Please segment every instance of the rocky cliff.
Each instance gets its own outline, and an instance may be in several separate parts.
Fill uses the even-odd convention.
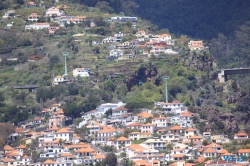
[[[227,133],[231,133],[236,132],[240,129],[238,129],[238,124],[234,114],[230,113],[226,113],[219,109],[215,107],[198,107],[197,110],[198,113],[202,113],[202,112],[206,114],[206,119],[208,122],[208,124],[205,128],[213,130],[212,126],[216,125],[218,122],[222,122],[224,126],[224,128],[223,130]]]
[[[133,86],[136,85],[137,85],[141,82],[144,82],[149,81],[154,83],[158,83],[160,81],[156,78],[157,74],[157,70],[156,67],[151,66],[147,66],[145,67],[141,67],[136,71],[135,72],[135,73],[125,79],[124,82],[126,85],[129,91],[133,90]]]

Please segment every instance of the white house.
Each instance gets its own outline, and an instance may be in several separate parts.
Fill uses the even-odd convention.
[[[196,40],[198,41],[192,40],[188,43],[188,47],[189,47],[191,51],[197,51],[195,50],[201,51],[199,50],[204,50],[203,42],[199,40],[200,41]]]
[[[171,126],[170,119],[169,117],[160,117],[162,116],[152,119],[152,124],[153,124],[157,127],[167,127]]]
[[[123,115],[123,114],[127,114],[128,109],[124,107],[119,107],[113,110],[112,111],[112,117],[119,117]]]
[[[151,123],[146,123],[148,124],[144,124],[140,126],[141,133],[154,133],[155,129],[155,125]]]
[[[184,107],[183,103],[180,103],[180,102],[176,100],[170,103],[161,102],[157,102],[155,105],[155,107],[159,106],[159,107],[163,108],[164,111],[168,113],[179,114],[179,115],[183,112],[187,111],[187,107]]]
[[[85,113],[82,117],[84,119],[91,119],[93,117],[101,117],[105,114],[107,110],[111,109],[113,110],[119,107],[121,107],[125,105],[126,105],[126,103],[120,102],[116,103],[106,103],[102,104],[99,106],[94,110],[89,111]]]
[[[124,147],[131,145],[131,140],[125,137],[121,137],[115,140],[115,145],[117,149],[121,149],[119,148]]]
[[[112,17],[111,20],[111,22],[118,22],[123,23],[131,21],[131,22],[136,23],[137,21],[137,17],[132,17],[120,16],[122,17],[117,16],[116,17]]]
[[[56,85],[61,84],[65,82],[64,78],[61,76],[60,75],[56,76],[53,80],[53,84]]]
[[[37,22],[39,19],[40,17],[41,16],[36,13],[32,13],[32,14],[28,16],[28,21]]]
[[[79,77],[77,76],[82,77],[88,77],[89,76],[89,72],[91,72],[87,69],[83,68],[77,68],[73,70],[73,76],[75,77]]]
[[[46,16],[59,16],[63,15],[63,13],[62,11],[61,13],[59,9],[55,7],[50,7],[52,8],[47,9],[46,14]]]
[[[62,128],[60,129],[53,135],[55,139],[61,139],[67,141],[72,141],[73,137],[73,132],[68,130],[67,128]]]
[[[122,56],[123,55],[123,51],[119,49],[115,49],[110,51],[110,56],[112,56],[118,58]]]
[[[149,148],[159,150],[166,150],[166,141],[164,141],[161,139],[155,138],[157,139],[149,139],[142,143],[141,145],[147,148]]]
[[[45,29],[49,29],[50,25],[50,24],[45,22],[43,23],[35,23],[32,25],[27,25],[25,26],[25,30],[32,30],[30,29],[36,30]]]

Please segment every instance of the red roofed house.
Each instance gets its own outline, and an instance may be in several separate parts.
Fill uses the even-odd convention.
[[[157,127],[167,127],[171,126],[170,119],[169,117],[160,117],[162,116],[152,119],[152,124],[153,124]]]
[[[124,147],[131,145],[131,140],[125,137],[121,137],[115,140],[115,145],[117,149],[121,149],[119,148]]]
[[[248,134],[244,131],[240,131],[234,135],[234,139],[238,141],[238,142],[242,142],[244,140],[248,139]]]
[[[243,155],[248,157],[249,155],[250,157],[250,149],[239,149],[238,152],[239,155]]]
[[[146,123],[148,124],[142,124],[144,125],[140,126],[141,133],[154,133],[155,129],[156,129],[155,125],[151,123]]]
[[[203,42],[201,41],[196,41],[192,40],[188,43],[188,47],[189,47],[191,51],[200,50],[204,50]]]
[[[211,148],[206,149],[203,153],[203,156],[206,157],[216,157],[217,155],[217,151]]]
[[[103,129],[99,131],[98,132],[96,140],[101,143],[103,143],[107,142],[109,138],[114,137],[116,134],[116,129],[112,127],[104,126],[103,125]]]
[[[112,117],[119,117],[123,115],[123,114],[127,114],[128,110],[127,108],[123,107],[119,107],[113,110],[112,111]]]
[[[54,112],[54,113],[49,119],[49,128],[53,128],[51,127],[56,126],[60,127],[62,126],[62,122],[64,118],[65,118],[64,113],[62,109],[57,110],[59,111]]]

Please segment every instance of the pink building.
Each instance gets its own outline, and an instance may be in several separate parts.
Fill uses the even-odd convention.
[[[52,115],[52,117],[50,117],[49,122],[49,129],[53,127],[54,126],[61,126],[61,124],[64,118],[65,118],[64,113],[62,109],[59,110]]]

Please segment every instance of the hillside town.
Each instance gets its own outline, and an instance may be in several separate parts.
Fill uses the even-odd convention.
[[[108,153],[105,148],[110,147],[121,163],[124,157],[134,162],[134,166],[145,166],[150,165],[159,166],[163,164],[171,163],[170,166],[189,165],[198,165],[200,164],[208,166],[219,165],[227,166],[231,165],[244,166],[249,164],[247,160],[250,153],[250,149],[240,149],[235,154],[223,148],[223,144],[234,141],[241,142],[249,139],[247,134],[243,131],[237,132],[232,140],[226,135],[217,135],[208,130],[202,133],[197,129],[192,118],[199,116],[188,111],[187,107],[178,101],[174,101],[169,103],[162,102],[155,103],[153,110],[141,109],[139,113],[132,112],[125,107],[125,103],[121,102],[115,103],[103,103],[94,110],[84,113],[78,122],[74,124],[70,117],[66,117],[63,110],[60,106],[60,103],[56,103],[47,108],[42,109],[41,116],[19,123],[15,128],[15,132],[10,134],[8,141],[1,152],[1,164],[9,166],[24,165],[47,166],[56,166],[93,165],[104,160]],[[15,147],[8,143],[18,141]],[[32,149],[37,152],[36,158],[32,153]],[[194,161],[192,164],[186,161]]]
[[[7,140],[0,142],[4,145],[0,153],[0,166],[117,166],[238,166],[250,166],[250,145],[248,133],[239,127],[239,131],[232,136],[223,133],[214,132],[213,127],[220,124],[211,122],[203,116],[189,107],[184,103],[172,97],[173,100],[164,102],[158,101],[149,106],[153,109],[146,108],[132,109],[128,108],[124,100],[116,102],[103,102],[110,96],[106,95],[101,100],[101,104],[92,110],[82,111],[78,117],[66,115],[64,109],[65,101],[58,97],[51,104],[45,103],[45,98],[35,102],[42,108],[39,113],[29,112],[29,119],[16,123],[5,122],[0,124],[0,129],[7,125],[13,128],[13,132],[7,134]],[[179,53],[180,45],[177,46],[178,38],[167,30],[161,33],[151,33],[147,30],[137,28],[140,19],[136,17],[120,15],[112,16],[107,15],[102,21],[114,26],[127,24],[135,32],[118,31],[109,35],[89,34],[85,32],[70,36],[74,42],[93,47],[91,51],[94,55],[99,53],[101,48],[106,51],[104,61],[116,63],[127,60],[133,63],[136,59],[143,63],[149,62],[150,58],[158,58],[162,56],[175,56],[180,59]],[[29,33],[41,31],[47,35],[56,36],[61,39],[61,32],[70,31],[68,27],[81,24],[89,24],[89,28],[97,26],[94,18],[83,15],[70,15],[62,9],[69,9],[71,6],[65,5],[61,6],[51,6],[42,14],[33,12],[24,20],[26,25],[20,28],[24,31]],[[100,76],[108,80],[113,76],[117,77],[122,74],[119,65],[117,70],[112,70],[112,74],[103,75],[91,72],[93,68],[102,72],[98,65],[91,65],[87,62],[80,66],[72,65],[68,72],[67,64],[73,61],[67,62],[68,52],[63,52],[64,64],[56,67],[64,70],[64,73],[59,73],[63,70],[56,70],[50,77],[51,81],[46,82],[46,87],[58,87],[62,84],[71,84],[74,80],[78,86],[78,80],[92,78],[91,83],[94,87],[100,80]],[[210,50],[205,41],[187,38],[181,45],[189,48],[184,51],[187,55],[191,53],[205,59],[210,63],[209,58],[204,58],[205,51]],[[39,85],[27,86],[12,86],[10,91],[28,89],[32,96],[30,100],[38,100],[34,94]],[[3,20],[20,18],[13,10],[4,11]],[[24,5],[28,8],[44,8],[42,3],[37,4],[31,1]],[[183,60],[184,66],[187,59],[198,69],[198,63],[194,57],[190,56]],[[233,114],[225,111],[221,116],[228,124]],[[36,62],[44,57],[33,55],[29,57],[28,62]],[[200,106],[205,98],[205,91],[195,100]],[[84,43],[78,36],[97,37]],[[10,31],[16,22],[6,24],[4,32]],[[42,56],[48,56],[48,52],[43,51],[42,46],[38,46]],[[189,81],[196,81],[194,75],[188,74]],[[184,76],[184,70],[179,70],[178,76]],[[5,58],[9,61],[17,61],[18,58]],[[218,106],[218,101],[213,98],[214,105]],[[22,109],[27,108],[20,103],[18,106]],[[207,86],[206,93],[210,93],[210,86]],[[29,65],[29,70],[38,67]],[[99,91],[105,86],[96,86]],[[138,88],[144,83],[139,80]],[[166,86],[166,99],[168,96],[168,90]],[[93,63],[98,58],[92,58]],[[132,76],[137,75],[134,70]],[[82,97],[89,97],[83,93]],[[229,148],[229,144],[236,145]],[[209,68],[206,72],[209,76]],[[45,74],[49,73],[46,68]],[[162,89],[158,92],[163,94]],[[227,86],[234,84],[230,82]],[[193,89],[199,88],[195,85]]]

